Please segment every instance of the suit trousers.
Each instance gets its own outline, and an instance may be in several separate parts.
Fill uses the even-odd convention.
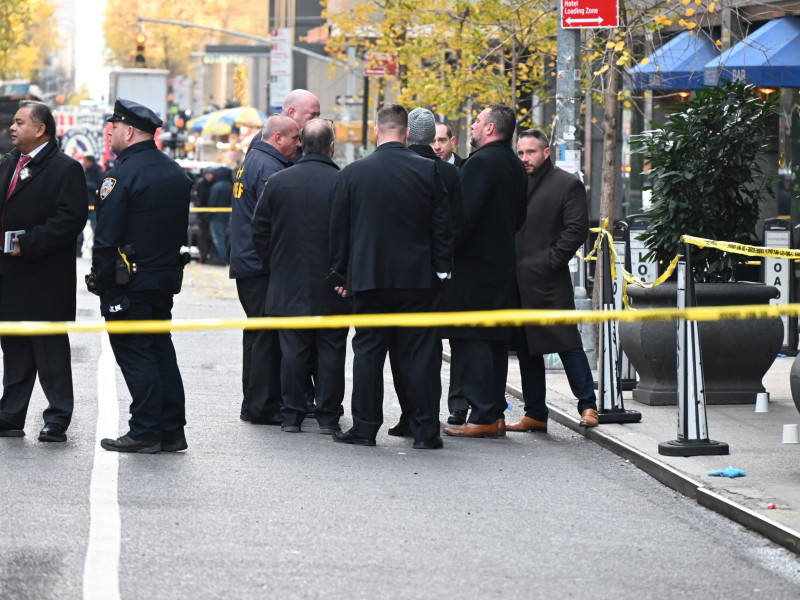
[[[395,353],[393,377],[400,385],[400,389],[410,404],[409,428],[416,441],[428,441],[440,436],[440,427],[438,418],[441,393],[441,346],[436,328],[404,327],[363,327],[357,329],[352,344],[354,353],[352,406],[353,432],[359,437],[374,439],[383,422],[383,372],[387,350]],[[429,312],[434,305],[436,292],[429,289],[408,290],[393,289],[358,291],[353,298],[354,314]]]
[[[519,363],[525,411],[526,416],[541,421],[546,421],[549,413],[546,403],[546,373],[543,355],[532,356],[528,354],[527,339],[523,328],[517,328],[514,333],[514,343]],[[587,409],[597,410],[596,398],[592,373],[585,351],[582,347],[558,353],[560,358],[572,392],[578,400],[578,414]]]
[[[490,424],[503,417],[507,405],[505,394],[508,366],[507,342],[503,341],[468,339],[450,339],[452,355],[451,370],[455,373],[465,400],[472,408],[468,421],[477,424]]]
[[[3,353],[4,374],[3,379],[4,390],[0,402],[0,419],[13,428],[23,429],[33,388],[38,374],[40,384],[48,401],[48,407],[43,414],[45,423],[55,423],[68,427],[71,420],[74,402],[70,343],[67,335],[49,335],[45,336],[3,336],[0,341]]]
[[[315,413],[317,421],[322,428],[338,425],[345,388],[345,363],[348,328],[339,329],[279,330],[279,336],[282,359],[280,377],[281,381],[283,405],[281,411],[283,425],[300,426],[308,411],[308,401],[306,396],[309,378],[314,374],[316,408]]]
[[[279,338],[276,330],[243,330],[242,384],[243,398],[241,410],[242,414],[249,414],[251,422],[280,421],[281,390],[280,385],[281,354]],[[270,277],[266,275],[235,279],[240,302],[248,318],[261,317],[265,315],[266,296]]]
[[[132,398],[130,408],[129,433],[134,439],[151,442],[172,442],[184,438],[185,414],[185,393],[175,351],[170,334],[133,334],[109,334],[111,346]],[[161,282],[159,289],[128,291],[126,296],[130,304],[127,310],[106,314],[106,321],[125,320],[171,320],[174,287],[167,287],[176,275],[172,272],[158,272]],[[145,273],[151,277],[156,274]]]

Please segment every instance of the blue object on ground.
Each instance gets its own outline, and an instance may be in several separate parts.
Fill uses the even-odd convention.
[[[729,477],[729,478],[742,477],[747,476],[746,472],[740,469],[730,466],[723,470],[719,470],[711,471],[707,474],[710,476]]]

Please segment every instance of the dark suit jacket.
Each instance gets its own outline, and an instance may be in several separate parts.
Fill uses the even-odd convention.
[[[331,225],[331,254],[332,266],[347,277],[347,290],[352,293],[380,289],[431,289],[436,272],[450,272],[452,262],[452,240],[447,193],[434,162],[421,157],[398,142],[385,142],[370,155],[347,166],[337,176]]]
[[[251,228],[254,247],[262,262],[270,273],[270,283],[267,294],[266,307],[268,315],[287,316],[340,314],[349,312],[349,303],[340,297],[323,277],[330,267],[330,227],[332,196],[339,168],[332,160],[320,154],[307,154],[295,165],[271,176],[256,206]]]
[[[508,142],[492,142],[473,152],[459,169],[463,204],[463,222],[457,232],[451,285],[445,286],[444,307],[453,311],[494,310],[517,307],[517,294],[515,277],[516,263],[514,236],[525,220],[527,173]],[[502,340],[511,338],[508,329],[489,328],[451,328],[444,331],[444,337],[457,338]]]
[[[88,210],[86,182],[81,164],[61,152],[55,139],[51,140],[28,164],[29,178],[19,178],[13,193],[7,201],[5,197],[20,155],[19,150],[15,149],[5,156],[0,164],[0,198],[3,203],[2,212],[5,231],[26,230],[20,238],[21,255],[0,254],[0,273],[2,280],[0,287],[0,320],[16,321],[20,320],[55,321],[74,320],[76,315],[76,265],[75,252],[77,237],[86,224]]]
[[[517,277],[523,309],[574,309],[574,293],[568,263],[587,238],[589,232],[588,221],[588,209],[584,184],[576,177],[560,169],[547,160],[538,171],[528,177],[527,220],[516,237]],[[538,355],[575,349],[583,346],[576,325],[544,327],[525,327],[530,355]]]

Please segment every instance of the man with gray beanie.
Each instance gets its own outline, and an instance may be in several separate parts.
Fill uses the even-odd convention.
[[[436,167],[448,193],[450,210],[451,226],[455,232],[461,214],[461,193],[457,168],[452,164],[442,161],[434,152],[430,144],[435,137],[436,127],[435,117],[430,110],[423,108],[416,108],[408,114],[408,148],[423,157],[435,161]],[[412,435],[408,425],[411,414],[411,401],[404,389],[400,380],[395,380],[395,388],[401,408],[400,421],[386,432],[390,435],[400,437]],[[451,378],[448,402],[450,411],[463,408],[466,415],[467,402],[460,394],[459,387]],[[389,356],[393,372],[399,372],[395,367],[397,352],[390,347]],[[438,311],[438,297],[434,304]],[[441,341],[438,352],[441,357]]]

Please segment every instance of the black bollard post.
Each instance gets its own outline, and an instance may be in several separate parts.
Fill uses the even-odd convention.
[[[601,324],[600,330],[601,334],[600,347],[602,352],[598,390],[600,396],[599,401],[598,419],[600,424],[617,423],[633,423],[641,421],[642,414],[637,411],[625,410],[622,395],[622,390],[620,378],[620,353],[618,339],[618,322],[614,320],[607,320]],[[602,264],[602,310],[611,310],[615,308],[611,271],[611,255],[607,236],[603,235],[601,242],[600,253]]]
[[[670,456],[729,455],[729,447],[727,443],[709,440],[707,428],[707,417],[701,352],[698,326],[697,322],[680,319],[678,323],[677,350],[678,422],[677,440],[659,443],[658,450],[660,455]],[[681,308],[697,306],[691,266],[691,252],[689,244],[684,244],[677,268],[677,306]]]

